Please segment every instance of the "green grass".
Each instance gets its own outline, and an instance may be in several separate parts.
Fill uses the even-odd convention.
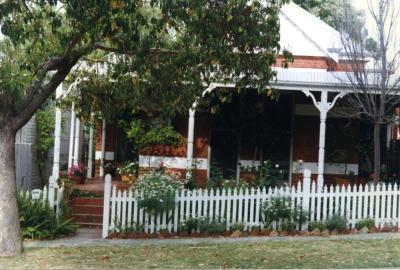
[[[285,241],[244,244],[244,243],[226,244],[192,245],[144,246],[71,247],[65,248],[37,248],[27,249],[20,258],[0,258],[0,269],[46,269],[50,268],[67,269],[109,269],[178,268],[182,269],[195,268],[318,268],[357,268],[400,267],[400,240],[335,241],[326,240],[322,241],[313,241]]]

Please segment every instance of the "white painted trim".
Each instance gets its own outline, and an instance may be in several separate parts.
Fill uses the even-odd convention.
[[[184,157],[176,157],[154,156],[150,156],[140,155],[139,158],[139,166],[142,167],[148,168],[149,166],[153,168],[159,167],[162,162],[167,168],[182,169],[187,169],[187,159]],[[208,162],[207,158],[193,158],[193,164],[195,165],[196,169],[203,170],[207,170],[208,165],[207,167]]]
[[[354,172],[354,175],[358,175],[359,164],[352,164],[351,163],[347,164],[341,163],[335,164],[329,163],[325,163],[324,166],[324,174],[347,175],[350,173],[348,172]],[[293,173],[302,174],[306,168],[310,170],[312,174],[318,174],[318,163],[316,162],[309,162],[293,161]],[[346,164],[347,166],[347,171],[346,168]]]
[[[114,152],[109,151],[105,151],[105,155],[104,159],[107,160],[114,160]],[[96,151],[95,154],[95,159],[97,160],[101,160],[102,158],[102,151]]]
[[[258,160],[240,160],[239,162],[241,167],[250,167],[254,166],[256,167],[260,166],[261,162]]]

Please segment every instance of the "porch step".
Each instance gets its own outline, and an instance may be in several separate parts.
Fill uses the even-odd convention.
[[[76,205],[76,204],[72,206],[73,212],[75,214],[85,214],[102,215],[103,213],[103,206],[95,205]]]
[[[73,205],[82,205],[99,206],[103,206],[103,198],[99,198],[81,197],[77,197],[73,199],[72,204]]]
[[[84,227],[101,227],[103,222],[103,198],[78,197],[77,197],[72,200],[71,204],[72,210],[72,217],[77,224]]]
[[[88,223],[102,225],[103,220],[103,216],[102,215],[90,214],[73,214],[72,216],[76,223],[82,225],[80,224]]]

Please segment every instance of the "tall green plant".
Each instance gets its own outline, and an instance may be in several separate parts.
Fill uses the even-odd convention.
[[[64,219],[62,212],[58,217],[53,208],[52,210],[47,202],[48,201],[36,200],[32,200],[31,196],[20,190],[17,194],[17,201],[18,203],[22,237],[28,239],[52,239],[68,235],[75,233],[78,226],[74,224],[71,219]]]
[[[53,147],[54,143],[54,127],[55,123],[54,108],[53,106],[48,105],[44,106],[36,112],[36,118],[35,116],[36,124],[36,139],[35,143],[36,155],[36,159],[41,179],[43,186],[45,183],[45,167],[47,163],[48,159],[48,154],[49,150]]]

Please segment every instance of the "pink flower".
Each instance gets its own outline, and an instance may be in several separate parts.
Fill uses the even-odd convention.
[[[68,170],[68,175],[69,177],[73,176],[77,176],[84,177],[86,174],[87,169],[86,168],[83,164],[78,164],[80,165],[72,165]]]

